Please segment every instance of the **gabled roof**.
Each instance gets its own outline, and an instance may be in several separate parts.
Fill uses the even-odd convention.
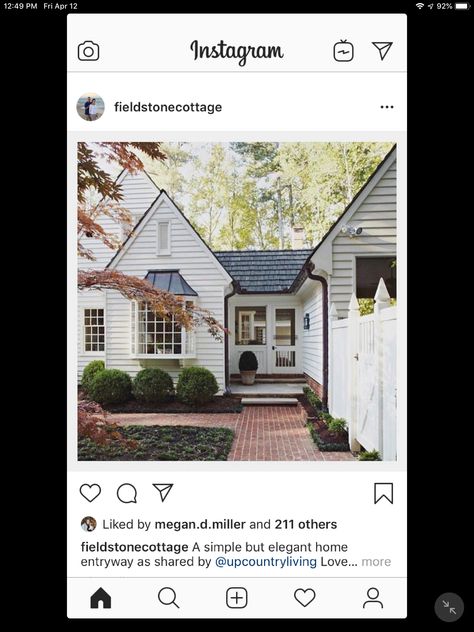
[[[326,241],[336,236],[344,220],[348,221],[378,183],[389,168],[396,161],[396,143],[379,164],[375,170],[351,201],[337,220],[332,225],[317,245],[311,250],[309,255],[300,272],[295,278],[291,288],[291,292],[297,292],[307,277],[307,266],[311,265],[311,260],[315,254]]]
[[[310,248],[300,250],[232,251],[223,251],[215,253],[220,262],[229,273],[240,285],[239,293],[281,293],[288,292],[291,286],[311,252]]]
[[[311,252],[309,260],[314,254],[333,233],[347,216],[350,215],[360,198],[367,196],[369,192],[373,189],[390,165],[396,158],[396,145],[394,145],[369,178],[354,197],[336,221],[332,225],[320,241]]]
[[[187,282],[179,272],[178,270],[149,270],[144,279],[148,281],[156,288],[161,289],[177,295],[186,296],[198,296],[198,294]]]
[[[160,189],[160,193],[141,217],[133,229],[108,263],[106,269],[114,266],[136,238],[143,227],[147,223],[161,199],[167,199],[180,216],[184,221],[188,228],[197,238],[203,247],[210,255],[221,272],[224,277],[230,282],[233,280],[231,276],[226,269],[222,265],[214,252],[209,247],[192,225],[182,211],[170,197],[164,189]]]

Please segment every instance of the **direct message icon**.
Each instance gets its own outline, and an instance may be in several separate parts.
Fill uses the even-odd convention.
[[[388,52],[392,46],[394,42],[372,42],[372,43],[378,51],[380,56],[381,61],[383,61]]]
[[[376,504],[380,501],[384,500],[393,505],[393,483],[374,483],[374,504]]]
[[[137,503],[137,490],[132,484],[126,483],[119,486],[117,490],[117,496],[120,501],[125,504],[132,503]]]
[[[163,503],[170,492],[173,486],[173,484],[162,484],[156,483],[152,486],[159,492],[162,503]]]

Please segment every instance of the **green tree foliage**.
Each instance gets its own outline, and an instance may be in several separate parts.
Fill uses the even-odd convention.
[[[218,235],[232,196],[232,186],[233,180],[232,176],[233,164],[222,144],[213,144],[210,149],[209,160],[204,164],[198,161],[198,167],[202,171],[199,175],[192,178],[190,189],[191,190],[189,207],[190,211],[190,220],[211,248],[219,247],[218,240]]]
[[[167,157],[164,162],[154,161],[152,175],[159,186],[166,189],[183,210],[211,248],[225,250],[291,248],[292,227],[304,227],[306,248],[317,244],[365,183],[391,148],[391,143],[359,142],[335,143],[276,143],[262,142],[250,143],[236,142],[203,145],[180,143],[162,144],[163,150]]]
[[[145,169],[160,189],[164,189],[177,204],[181,206],[185,203],[185,196],[189,193],[188,182],[185,171],[192,167],[196,159],[191,150],[192,146],[187,143],[181,142],[175,143],[162,143],[161,147],[166,159],[162,161],[152,160],[145,156],[143,157],[143,161]]]

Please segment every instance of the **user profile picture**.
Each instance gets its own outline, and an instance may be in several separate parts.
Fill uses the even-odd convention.
[[[84,120],[91,122],[100,119],[104,112],[105,108],[103,99],[96,93],[90,92],[84,94],[78,99],[76,107],[78,115]]]
[[[81,521],[81,528],[85,531],[90,532],[94,531],[97,525],[97,522],[95,518],[90,516],[85,516]]]

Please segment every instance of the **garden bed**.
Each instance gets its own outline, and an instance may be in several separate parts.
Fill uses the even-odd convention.
[[[161,403],[141,403],[133,398],[126,402],[119,404],[109,404],[103,405],[104,410],[111,413],[172,413],[238,413],[242,411],[241,398],[237,397],[219,396],[214,396],[210,402],[194,407],[178,401],[175,397],[170,398],[169,400]],[[78,395],[78,399],[88,399],[83,390],[79,388]]]
[[[325,423],[319,419],[308,421],[308,424],[312,438],[318,446],[321,451],[349,451],[350,449],[348,442],[348,436],[347,432],[333,432],[329,431]]]
[[[318,409],[313,406],[308,400],[305,394],[296,394],[295,396],[307,414],[308,419],[312,420],[317,418],[319,413]]]
[[[238,413],[242,411],[241,399],[231,397],[215,396],[208,402],[194,407],[188,404],[183,403],[174,398],[161,403],[141,403],[133,399],[121,404],[112,404],[104,405],[103,408],[110,413]]]
[[[234,432],[227,428],[212,428],[173,426],[126,426],[119,430],[125,439],[134,440],[137,444],[132,448],[115,441],[105,445],[99,445],[87,438],[80,438],[78,444],[78,461],[226,461],[232,446],[234,436]]]

